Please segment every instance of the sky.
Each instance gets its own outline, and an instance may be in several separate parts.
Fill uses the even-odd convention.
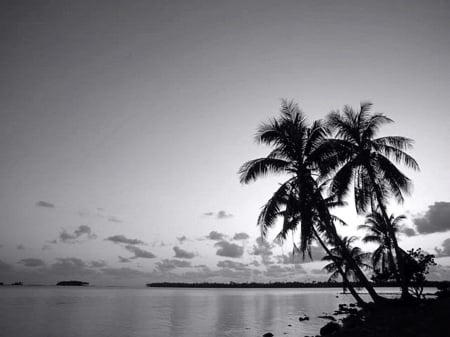
[[[365,101],[374,102],[373,111],[383,112],[396,122],[382,129],[380,135],[401,135],[416,140],[410,154],[419,162],[421,172],[404,171],[414,182],[414,191],[402,205],[389,204],[389,212],[408,215],[399,243],[404,249],[420,248],[436,255],[439,264],[429,276],[434,279],[450,279],[450,162],[447,149],[450,142],[450,95],[450,4],[446,1],[120,1],[2,1],[0,5],[1,73],[0,96],[0,282],[52,283],[65,279],[79,279],[101,285],[138,285],[158,281],[228,281],[327,280],[320,261],[323,252],[313,247],[314,263],[292,255],[292,240],[280,246],[272,241],[277,231],[270,231],[266,241],[260,239],[256,221],[260,208],[269,198],[283,177],[268,177],[246,186],[239,184],[238,169],[245,161],[266,155],[270,150],[253,142],[257,125],[279,114],[281,98],[295,100],[311,121],[325,117],[330,111]],[[336,212],[350,225],[339,230],[342,235],[365,236],[355,228],[365,221],[349,206]]]

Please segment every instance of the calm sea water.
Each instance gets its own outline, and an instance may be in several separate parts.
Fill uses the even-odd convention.
[[[83,287],[0,287],[0,336],[5,337],[173,337],[190,337],[261,336],[267,332],[272,332],[276,336],[293,336],[316,335],[320,329],[327,321],[316,316],[335,311],[339,303],[352,303],[352,296],[339,294],[340,289],[211,289],[147,288],[139,289]],[[305,314],[311,317],[309,321],[299,322],[298,317]]]

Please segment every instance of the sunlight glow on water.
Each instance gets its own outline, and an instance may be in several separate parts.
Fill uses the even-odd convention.
[[[1,335],[7,337],[164,337],[196,337],[261,336],[266,332],[289,336],[316,335],[327,321],[316,317],[324,313],[332,313],[340,303],[352,303],[352,296],[340,294],[336,297],[340,289],[203,289],[149,288],[139,289],[119,288],[71,287],[1,287],[0,292],[0,327]],[[298,317],[305,314],[311,317],[309,321],[299,322]]]

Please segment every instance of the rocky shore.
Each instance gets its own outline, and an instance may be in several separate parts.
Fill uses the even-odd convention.
[[[366,308],[358,310],[351,310],[352,308],[340,307],[339,312],[350,310],[346,316],[338,322],[331,321],[324,326],[320,331],[320,336],[347,337],[445,337],[450,336],[450,298],[443,298],[439,299],[430,299],[411,304],[406,304],[399,302],[386,305],[370,305]]]

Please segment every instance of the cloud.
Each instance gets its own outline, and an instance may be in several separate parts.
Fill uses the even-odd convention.
[[[119,262],[122,263],[127,263],[131,262],[131,259],[122,257],[123,256],[118,256]]]
[[[298,277],[298,274],[307,274],[307,273],[300,265],[295,268],[291,266],[285,266],[274,264],[272,265],[267,266],[266,270],[264,274],[267,278],[274,279],[278,279],[287,280]]]
[[[132,239],[128,238],[123,235],[115,235],[107,238],[104,240],[110,241],[117,244],[121,244],[136,245],[140,245],[146,244],[142,241],[137,239]]]
[[[122,223],[123,221],[118,218],[114,216],[108,216],[107,219],[108,222],[117,223]]]
[[[18,263],[23,265],[27,267],[41,267],[45,266],[45,262],[43,260],[35,258],[27,258],[20,260]]]
[[[128,281],[133,278],[133,279],[138,278],[147,278],[151,277],[151,273],[142,271],[139,270],[126,267],[123,267],[119,268],[106,268],[102,269],[103,274],[109,277],[113,277],[115,279],[124,280]]]
[[[400,229],[400,233],[401,233],[409,237],[416,236],[417,234],[417,233],[413,228],[407,227],[403,227]]]
[[[217,217],[219,219],[226,219],[234,216],[230,213],[226,213],[224,210],[220,210],[217,214],[216,218]]]
[[[435,249],[437,253],[437,257],[441,257],[450,256],[450,238],[448,238],[441,243],[442,248],[436,247],[435,248]]]
[[[189,239],[184,235],[180,237],[178,237],[176,238],[180,244],[182,244]]]
[[[46,244],[44,244],[41,248],[41,250],[45,251],[46,250],[51,250],[52,248],[50,245]]]
[[[107,265],[106,261],[102,260],[98,260],[96,261],[91,261],[89,265],[92,268],[103,268],[107,266]]]
[[[43,201],[39,201],[34,204],[38,207],[50,208],[54,208],[55,206],[55,205],[49,202]]]
[[[195,255],[193,252],[189,252],[178,247],[179,246],[174,246],[173,249],[175,253],[175,257],[178,258],[188,259],[192,259]]]
[[[422,217],[416,217],[413,221],[416,226],[417,231],[421,234],[425,234],[439,232],[444,232],[450,230],[450,202],[436,202],[432,205],[430,205],[428,209]]]
[[[1,260],[0,261],[0,271],[2,271],[3,272],[12,270],[12,266],[6,263]]]
[[[203,213],[203,216],[209,217],[213,217],[214,215],[217,219],[221,219],[220,220],[229,218],[233,217],[233,214],[227,212],[223,210],[221,210],[216,213],[214,212],[207,212]]]
[[[85,276],[91,272],[87,270],[87,266],[85,262],[81,259],[71,257],[73,258],[58,258],[56,262],[52,264],[50,268],[50,272],[57,275],[61,275],[68,276],[68,275],[76,277],[76,276],[81,275]]]
[[[155,258],[156,256],[152,253],[148,251],[141,249],[141,248],[130,245],[128,245],[124,247],[126,248],[126,249],[134,254],[133,259],[138,258]]]
[[[264,265],[268,265],[274,263],[271,257],[273,254],[272,249],[274,245],[267,242],[264,238],[260,236],[255,240],[256,244],[248,254],[253,255],[260,256]]]
[[[65,243],[75,243],[80,242],[77,240],[81,238],[88,239],[94,239],[97,237],[92,231],[90,227],[86,225],[80,225],[73,233],[69,233],[65,230],[62,231],[59,236],[60,241],[64,242]]]
[[[16,247],[17,250],[25,250],[25,246],[21,244],[18,244]]]
[[[224,240],[226,236],[223,234],[216,231],[212,231],[205,237],[208,239],[216,241],[220,241]]]
[[[217,267],[224,268],[232,269],[237,270],[244,270],[248,269],[249,264],[246,264],[229,260],[223,260],[225,261],[220,261],[217,263]]]
[[[161,261],[156,263],[156,269],[161,272],[165,272],[173,270],[177,268],[186,268],[191,267],[191,263],[187,261],[172,259],[165,259]]]
[[[249,239],[250,236],[248,234],[244,232],[239,232],[241,233],[235,233],[234,237],[233,235],[233,240],[245,240]]]
[[[213,246],[218,247],[218,250],[216,251],[216,255],[221,256],[235,258],[242,257],[244,250],[244,248],[240,246],[233,243],[230,243],[226,241],[219,241]]]

